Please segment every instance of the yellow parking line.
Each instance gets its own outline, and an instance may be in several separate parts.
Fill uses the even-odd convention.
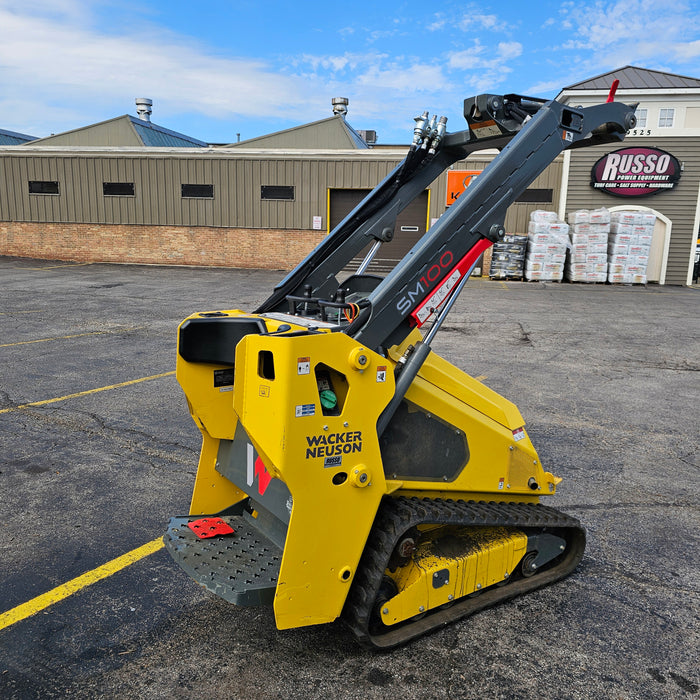
[[[91,262],[87,262],[83,263],[68,263],[59,265],[40,267],[28,267],[23,269],[32,270],[47,270],[68,267],[74,267],[91,265]]]
[[[147,556],[159,550],[164,546],[162,538],[160,537],[77,577],[4,613],[0,614],[0,630],[10,626],[33,615],[87,587],[121,570]]]
[[[0,316],[7,315],[25,314],[34,313],[41,313],[41,310],[27,310],[23,311],[0,312]]]
[[[66,339],[78,338],[79,337],[108,333],[108,331],[98,331],[94,332],[89,332],[71,335],[48,338],[25,341],[20,341],[13,343],[1,344],[0,348],[17,346],[22,345]]]
[[[25,408],[45,405],[97,393],[104,391],[132,385],[142,382],[160,378],[174,375],[176,371],[172,371],[164,373],[106,386],[55,398],[38,401],[12,407],[0,409],[0,414],[7,413]]]
[[[486,379],[487,379],[487,376],[485,375],[482,375],[475,377],[476,380],[482,382]]]

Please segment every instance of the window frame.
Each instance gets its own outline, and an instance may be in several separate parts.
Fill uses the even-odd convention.
[[[30,195],[47,196],[60,196],[60,182],[51,180],[28,180],[28,192]],[[55,191],[33,191],[32,186],[41,185],[55,185]]]
[[[295,185],[261,185],[260,195],[261,201],[295,201],[296,195]],[[274,196],[282,194],[285,191],[292,196]]]
[[[659,108],[658,127],[660,128],[673,128],[675,119],[675,108]]]
[[[182,199],[215,199],[215,190],[213,184],[205,183],[181,183],[180,195]],[[212,194],[197,193],[199,194],[186,194],[185,188],[211,188],[206,191]]]
[[[551,204],[553,201],[554,188],[528,188],[514,200],[513,204]]]
[[[106,182],[103,181],[103,196],[108,197],[135,197],[135,182],[114,182],[110,181]],[[130,186],[131,192],[107,192],[108,186]]]
[[[635,113],[637,121],[636,127],[640,128],[646,128],[648,119],[648,108],[638,108]]]

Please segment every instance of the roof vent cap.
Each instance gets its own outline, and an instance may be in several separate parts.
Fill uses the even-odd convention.
[[[150,117],[152,113],[152,109],[153,101],[148,98],[136,98],[135,101],[137,114],[140,119],[145,121],[150,122]]]
[[[336,97],[332,99],[332,103],[333,111],[334,115],[339,115],[344,118],[346,116],[348,109],[349,99],[344,97]]]

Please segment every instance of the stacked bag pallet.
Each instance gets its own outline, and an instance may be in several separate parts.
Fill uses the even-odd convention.
[[[579,210],[569,213],[568,218],[571,234],[571,243],[566,268],[566,277],[570,282],[606,283],[608,272],[608,240],[611,224],[611,216],[609,211],[604,208],[592,210]]]
[[[608,281],[612,283],[637,284],[646,284],[647,280],[646,274],[656,217],[653,213],[647,212],[625,211],[616,211],[611,214],[611,230],[608,249],[609,257],[609,268]]]
[[[525,276],[526,280],[561,281],[563,276],[565,258],[568,245],[568,237],[569,227],[566,223],[559,221],[556,212],[537,210],[531,213],[528,229],[528,248],[525,263]]]
[[[510,234],[506,234],[502,241],[494,243],[493,248],[489,273],[490,278],[522,278],[527,246],[528,237],[523,235]]]

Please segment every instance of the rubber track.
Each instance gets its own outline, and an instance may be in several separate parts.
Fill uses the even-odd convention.
[[[363,646],[387,649],[404,643],[420,635],[495,604],[549,584],[565,576],[574,569],[582,558],[585,545],[585,531],[578,520],[555,509],[538,504],[462,501],[397,497],[387,497],[382,503],[374,523],[344,608],[342,617]],[[380,584],[392,552],[404,533],[417,525],[429,523],[475,527],[514,527],[532,532],[554,531],[567,540],[567,548],[564,554],[532,576],[511,581],[507,586],[491,586],[476,597],[462,597],[447,609],[439,608],[418,620],[386,627],[386,631],[376,635],[369,630],[370,617]]]

